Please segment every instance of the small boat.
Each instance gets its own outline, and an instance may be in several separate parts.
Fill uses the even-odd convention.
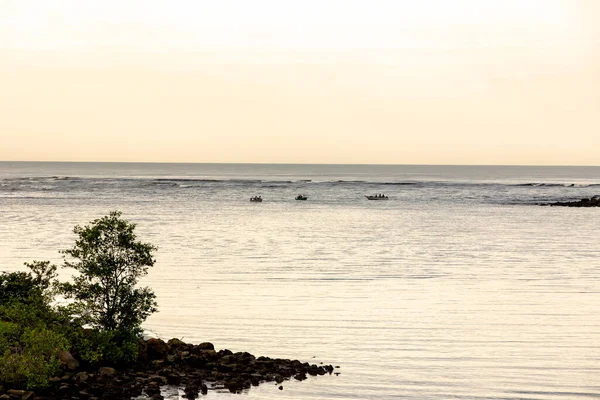
[[[389,198],[389,197],[383,194],[377,194],[379,195],[374,195],[368,196],[370,195],[364,196],[369,200],[388,200]]]
[[[261,196],[254,196],[250,198],[250,202],[262,202],[263,200]]]
[[[295,197],[295,200],[307,200],[308,198],[307,196],[303,195],[299,195]]]

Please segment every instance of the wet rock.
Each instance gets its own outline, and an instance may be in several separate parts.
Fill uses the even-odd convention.
[[[166,377],[167,381],[167,384],[172,385],[179,385],[181,382],[181,376],[178,374],[171,374]]]
[[[191,400],[197,398],[200,391],[200,388],[198,384],[194,383],[189,383],[185,386],[184,390],[185,396],[186,398]]]
[[[145,390],[146,394],[151,397],[151,396],[162,393],[161,392],[160,387],[157,383],[153,382],[151,382]]]
[[[241,391],[242,387],[239,382],[234,380],[226,383],[225,386],[231,393],[236,393],[239,391]]]

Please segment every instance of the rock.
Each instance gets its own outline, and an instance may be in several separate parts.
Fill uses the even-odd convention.
[[[108,367],[100,367],[98,371],[101,377],[110,377],[115,376],[117,372],[114,368]]]
[[[230,381],[225,384],[225,386],[231,393],[235,393],[241,390],[241,388],[240,384],[236,381]]]
[[[600,196],[594,196],[590,198],[586,198],[576,201],[560,202],[548,203],[540,203],[540,205],[558,206],[569,207],[600,207]]]
[[[27,391],[22,395],[21,400],[32,400],[34,397],[34,392],[30,391]]]
[[[151,397],[157,394],[160,394],[161,393],[159,385],[151,383],[145,390],[146,394]]]
[[[187,344],[177,338],[172,338],[167,342],[168,346],[172,349],[177,349],[183,347],[187,347]]]
[[[79,372],[73,376],[74,381],[85,382],[89,379],[89,375],[85,372]]]
[[[233,352],[227,349],[222,349],[217,352],[217,354],[221,357],[233,355]]]
[[[192,400],[198,397],[199,391],[199,386],[195,383],[189,383],[185,386],[184,390],[185,396],[188,399]]]
[[[296,375],[295,374],[294,379],[295,379],[299,381],[302,381],[307,379],[307,377],[305,373],[301,373]]]
[[[160,385],[166,385],[167,383],[167,378],[163,376],[157,375],[153,375],[149,376],[149,382],[153,384]]]
[[[209,342],[203,342],[196,346],[198,349],[205,350],[215,350],[215,348],[213,344]]]
[[[154,360],[165,359],[168,355],[169,350],[169,346],[162,339],[152,338],[146,341],[146,351],[147,355],[150,360]]]
[[[178,374],[171,374],[166,377],[167,381],[167,384],[172,385],[179,385],[181,382],[181,376]]]
[[[25,393],[25,391],[23,390],[9,389],[11,390],[7,390],[6,393],[7,394],[11,396],[13,396],[22,397]]]
[[[60,350],[58,354],[58,358],[62,366],[71,371],[76,370],[79,366],[79,361],[74,358],[68,351],[64,351]]]
[[[226,349],[215,351],[212,343],[206,342],[199,345],[186,344],[179,339],[172,339],[167,342],[160,339],[150,339],[146,341],[140,341],[140,356],[135,364],[123,366],[123,370],[118,371],[110,367],[101,367],[97,371],[83,370],[72,372],[63,371],[64,376],[51,378],[49,387],[40,393],[44,396],[30,398],[26,400],[48,400],[62,398],[67,399],[92,400],[125,399],[138,398],[144,394],[150,399],[163,399],[160,388],[167,384],[179,387],[185,386],[184,392],[187,399],[196,399],[200,393],[207,394],[209,388],[203,381],[213,382],[215,390],[225,389],[233,393],[238,393],[264,382],[277,382],[275,386],[283,390],[282,382],[291,378],[301,381],[307,379],[307,375],[320,375],[334,372],[334,367],[330,365],[313,365],[296,360],[280,359],[272,359],[268,357],[258,357],[246,352],[233,352]],[[5,398],[0,396],[0,400],[21,400],[21,396],[14,396],[7,393]],[[68,366],[69,357],[65,355],[63,365]]]

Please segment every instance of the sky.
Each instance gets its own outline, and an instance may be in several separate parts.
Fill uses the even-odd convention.
[[[600,165],[600,0],[310,0],[296,1],[274,0],[139,0],[0,0],[0,160],[288,163],[595,165]]]

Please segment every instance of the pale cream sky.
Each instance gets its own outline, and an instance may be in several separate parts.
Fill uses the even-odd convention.
[[[592,0],[304,0],[134,1],[106,0],[0,0],[0,160],[230,162],[441,164],[505,164],[600,165],[600,1]]]

